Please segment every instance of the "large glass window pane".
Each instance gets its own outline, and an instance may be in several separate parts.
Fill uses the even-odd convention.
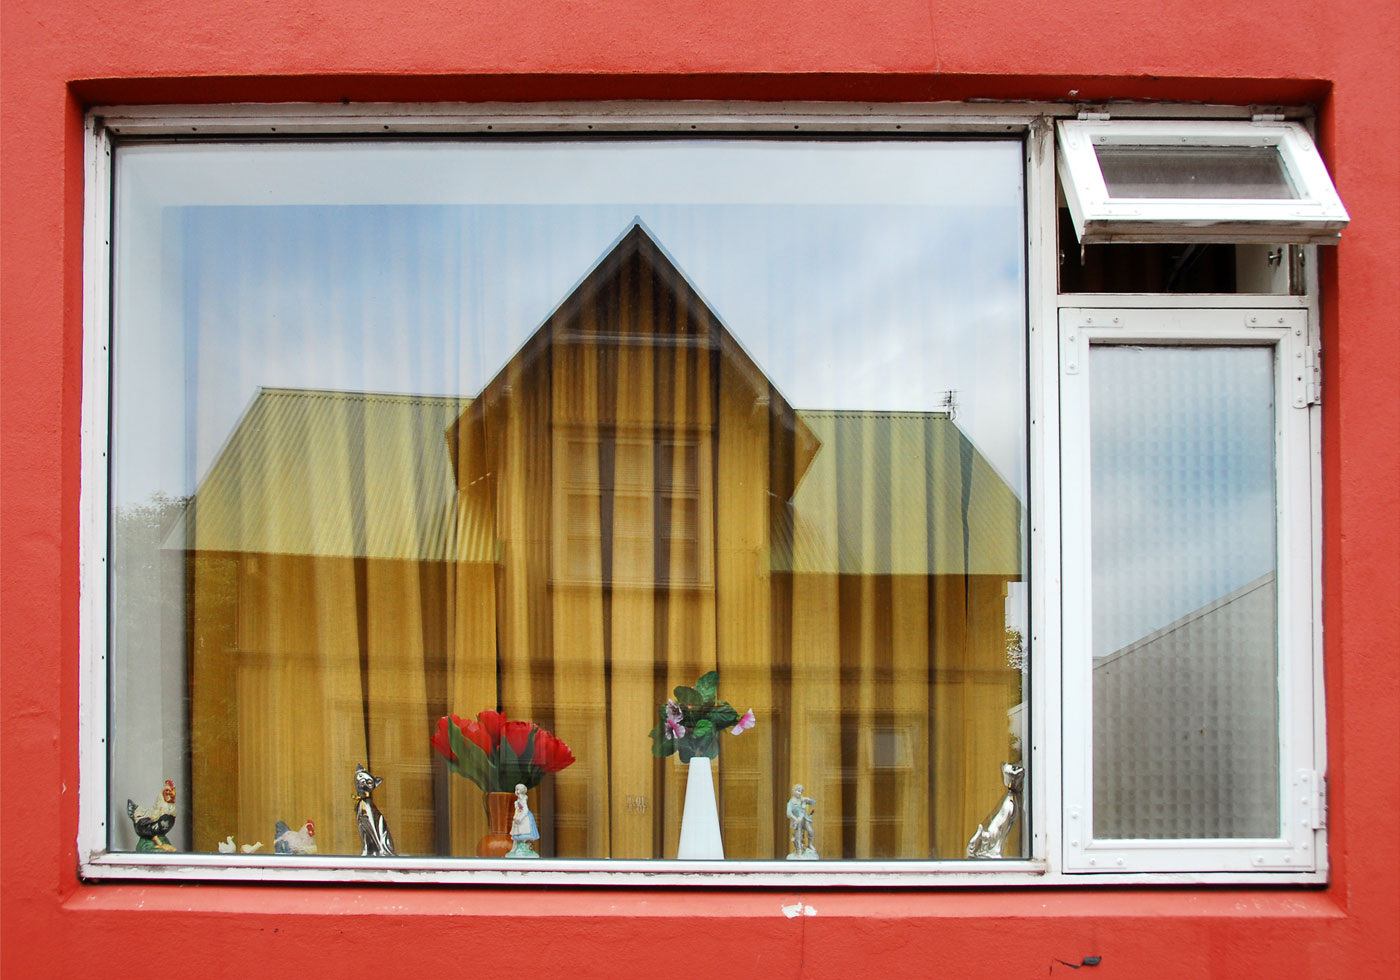
[[[785,858],[793,784],[816,804],[812,843],[821,858],[959,858],[1006,793],[1002,765],[1020,763],[1026,654],[1026,396],[1022,148],[1017,141],[659,141],[123,145],[117,155],[111,480],[110,847],[137,848],[136,822],[161,816],[164,779],[176,784],[171,848],[273,847],[279,821],[326,854],[361,854],[352,789],[357,764],[384,780],[372,793],[401,854],[474,856],[488,826],[482,791],[430,744],[441,717],[496,710],[554,733],[575,758],[529,791],[543,857],[675,858],[691,769],[676,756],[655,757],[651,736],[673,691],[717,670],[719,698],[756,718],[748,731],[721,734],[712,777],[727,858]],[[1020,823],[998,844],[1006,857],[1023,853]]]
[[[1279,834],[1274,368],[1272,347],[1091,347],[1091,386],[1094,829],[1095,838],[1216,838],[1275,837]]]

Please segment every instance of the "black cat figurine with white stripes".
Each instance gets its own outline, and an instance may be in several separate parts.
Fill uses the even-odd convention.
[[[356,820],[363,843],[362,856],[394,856],[395,852],[392,837],[382,814],[371,798],[371,792],[383,782],[382,777],[375,777],[362,765],[357,765],[354,781]]]

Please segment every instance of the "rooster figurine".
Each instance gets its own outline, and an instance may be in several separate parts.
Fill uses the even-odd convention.
[[[284,821],[278,820],[275,827],[274,852],[281,854],[317,854],[317,846],[314,839],[315,835],[314,821],[308,820],[300,830],[291,830]]]
[[[172,780],[167,779],[164,783],[160,799],[150,808],[138,807],[131,799],[127,800],[127,811],[139,839],[136,851],[159,851],[172,852],[176,850],[167,837],[175,822],[175,787]]]
[[[357,765],[354,781],[356,822],[363,841],[362,856],[394,856],[395,852],[392,837],[382,814],[370,797],[373,790],[383,782],[382,777],[375,777],[362,765]]]

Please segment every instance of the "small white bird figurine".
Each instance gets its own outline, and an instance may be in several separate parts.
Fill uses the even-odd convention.
[[[235,844],[231,835],[227,835],[224,841],[218,843],[218,849],[219,853],[235,853]]]
[[[255,853],[261,850],[263,846],[263,842],[260,841],[253,844],[249,844],[241,845],[240,849],[242,853],[247,854]]]

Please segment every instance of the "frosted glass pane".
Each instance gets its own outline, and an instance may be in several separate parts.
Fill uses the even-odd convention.
[[[1095,346],[1091,353],[1091,412],[1093,609],[1094,831],[1097,838],[1190,838],[1273,837],[1279,833],[1273,350],[1260,347],[1131,347]]]
[[[1298,195],[1282,164],[1278,150],[1273,147],[1232,147],[1102,146],[1096,151],[1109,196],[1116,198],[1243,200],[1263,199],[1296,199]]]

